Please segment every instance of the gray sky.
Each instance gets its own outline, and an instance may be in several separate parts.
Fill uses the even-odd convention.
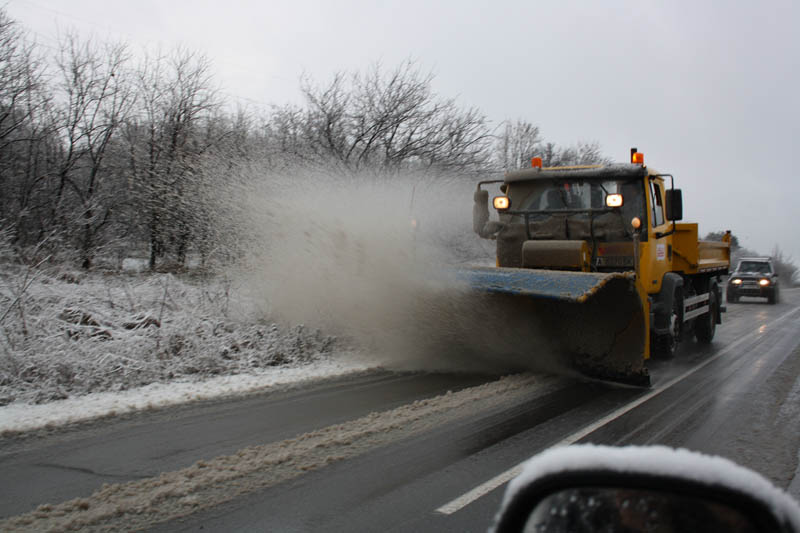
[[[390,68],[409,56],[436,75],[434,86],[439,95],[456,98],[461,105],[479,107],[493,122],[521,118],[539,126],[546,140],[567,145],[579,140],[599,141],[606,155],[625,161],[632,145],[645,153],[645,162],[676,177],[676,187],[683,188],[685,221],[699,222],[701,235],[713,230],[731,229],[744,246],[768,254],[776,243],[800,265],[800,241],[794,224],[800,217],[800,176],[794,169],[795,143],[800,142],[800,31],[800,2],[699,2],[611,2],[462,0],[346,1],[142,0],[5,0],[8,13],[30,30],[41,44],[54,45],[59,31],[71,29],[102,39],[123,40],[133,45],[184,46],[207,53],[227,94],[248,105],[299,101],[298,78],[304,72],[322,81],[338,70],[363,69],[378,60]]]

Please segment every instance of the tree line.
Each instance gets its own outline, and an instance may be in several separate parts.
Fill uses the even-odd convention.
[[[361,72],[341,72],[321,84],[307,77],[301,79],[302,105],[277,105],[263,111],[234,107],[217,85],[209,60],[204,55],[183,48],[135,54],[125,42],[100,42],[67,32],[53,48],[34,44],[21,26],[0,10],[0,236],[18,250],[34,247],[91,269],[105,250],[144,250],[152,270],[167,262],[182,264],[190,252],[206,257],[217,243],[213,213],[216,189],[245,165],[259,164],[263,175],[307,168],[346,173],[369,171],[391,176],[405,172],[469,177],[529,166],[531,156],[541,156],[546,166],[605,162],[597,143],[582,143],[562,148],[544,140],[537,126],[525,121],[507,122],[495,128],[478,108],[464,106],[433,91],[433,77],[408,60],[389,70],[377,64]]]

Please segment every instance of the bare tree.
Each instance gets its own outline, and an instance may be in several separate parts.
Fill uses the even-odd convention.
[[[551,142],[545,142],[538,127],[529,122],[517,119],[514,123],[506,120],[500,134],[496,136],[493,158],[496,167],[505,171],[526,168],[530,168],[532,157],[542,157],[543,167],[552,167],[576,165],[583,165],[606,164],[612,161],[603,155],[598,142],[580,142],[573,146],[565,147],[559,147]]]
[[[168,56],[161,54],[147,57],[137,74],[137,86],[140,102],[137,116],[128,123],[126,134],[129,151],[129,168],[132,190],[139,204],[138,212],[133,214],[135,218],[142,219],[150,251],[150,269],[155,268],[157,259],[163,256],[171,246],[179,256],[183,256],[192,237],[192,223],[196,209],[191,196],[193,181],[203,176],[197,171],[203,155],[225,137],[224,133],[202,128],[203,121],[209,118],[219,106],[218,94],[214,87],[209,60],[201,55],[184,50],[178,50]]]
[[[495,145],[495,158],[497,166],[506,171],[531,167],[531,157],[538,156],[542,153],[542,145],[543,141],[538,127],[521,119],[514,122],[506,121],[503,126],[502,131],[497,137]]]
[[[36,53],[34,45],[27,40],[25,32],[0,7],[0,189],[3,193],[0,197],[0,219],[12,228],[12,242],[26,242],[28,233],[38,222],[37,209],[42,202],[38,197],[43,186],[47,172],[45,161],[50,138],[51,129],[44,119],[46,115],[45,74],[44,63]]]
[[[10,19],[4,9],[0,9],[0,149],[6,148],[9,144],[21,141],[27,137],[14,134],[23,129],[30,119],[32,110],[41,104],[35,91],[42,82],[43,70],[40,60],[34,53],[33,45],[26,41],[24,32],[14,21]]]
[[[117,203],[121,202],[121,196],[112,190],[105,190],[106,182],[117,176],[108,168],[107,161],[112,143],[131,112],[135,97],[127,66],[129,55],[125,44],[108,44],[100,47],[91,41],[81,41],[75,34],[68,34],[62,42],[58,59],[62,102],[58,106],[58,114],[64,145],[65,156],[60,169],[56,207],[61,207],[66,187],[76,199],[80,225],[76,239],[79,243],[82,267],[86,269],[91,267],[99,233],[108,225]]]
[[[603,155],[599,142],[594,142],[579,142],[575,145],[561,148],[552,143],[547,143],[542,146],[541,156],[543,160],[543,166],[548,167],[552,167],[578,165],[585,165],[608,164],[613,160]]]
[[[796,277],[799,269],[797,265],[795,265],[791,257],[785,254],[777,244],[773,248],[771,254],[777,273],[784,286],[793,286]]]
[[[490,138],[486,118],[476,108],[462,109],[451,99],[439,98],[432,90],[433,74],[423,74],[412,61],[407,61],[388,73],[377,64],[364,73],[338,73],[326,85],[316,85],[307,78],[302,81],[301,87],[306,100],[306,107],[285,106],[274,110],[270,126],[271,142],[274,149],[305,163],[328,164],[332,161],[347,170],[356,171],[366,168],[393,171],[404,169],[444,169],[460,171],[478,171],[487,168]]]

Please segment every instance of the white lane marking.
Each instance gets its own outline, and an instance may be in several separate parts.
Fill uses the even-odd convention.
[[[634,401],[621,407],[604,417],[555,443],[552,447],[568,446],[574,443],[658,395],[698,371],[741,344],[762,333],[762,329],[758,328],[729,345],[707,360]],[[453,514],[509,481],[521,473],[524,462],[505,471],[437,509],[437,513],[448,515]],[[773,325],[777,324],[798,311],[800,307],[796,307],[780,316],[771,323]]]

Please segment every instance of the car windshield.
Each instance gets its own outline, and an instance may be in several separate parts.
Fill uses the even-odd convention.
[[[763,274],[767,274],[771,273],[771,269],[768,262],[758,261],[742,261],[739,266],[739,272],[753,272]]]

